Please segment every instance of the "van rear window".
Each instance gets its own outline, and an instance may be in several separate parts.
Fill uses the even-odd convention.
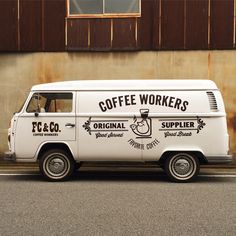
[[[61,113],[72,112],[72,104],[73,94],[71,93],[34,93],[29,103],[26,111],[29,113],[37,112],[44,113],[44,112],[51,113]]]

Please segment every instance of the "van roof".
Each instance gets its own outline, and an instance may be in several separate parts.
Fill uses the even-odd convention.
[[[86,80],[68,81],[48,83],[36,85],[32,87],[31,91],[55,91],[53,90],[62,91],[67,91],[82,90],[86,91],[95,90],[100,91],[111,90],[115,91],[115,90],[119,91],[126,90],[168,90],[217,90],[217,86],[213,81],[209,80],[190,80],[184,80]]]

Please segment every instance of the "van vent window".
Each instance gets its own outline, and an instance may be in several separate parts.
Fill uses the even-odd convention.
[[[211,110],[215,112],[218,111],[218,107],[214,93],[210,91],[206,92],[208,97],[210,108]]]

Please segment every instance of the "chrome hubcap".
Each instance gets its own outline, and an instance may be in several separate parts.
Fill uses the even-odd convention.
[[[191,167],[190,163],[185,159],[180,159],[175,162],[175,166],[174,167],[176,172],[181,175],[185,175],[186,174],[190,171]]]
[[[63,176],[67,176],[66,175],[69,171],[70,167],[70,163],[67,157],[64,155],[60,153],[54,153],[50,155],[49,155],[47,159],[45,160],[44,167],[45,171],[51,178],[55,178],[55,179],[59,178],[63,178]]]
[[[195,173],[197,169],[196,161],[195,160],[191,155],[187,154],[178,154],[174,156],[173,157],[169,164],[170,171],[172,175],[173,176],[177,179],[182,180],[186,180],[191,178]]]
[[[54,158],[56,159],[52,159],[49,163],[49,167],[48,165],[50,171],[56,174],[58,174],[62,172],[63,172],[64,168],[65,170],[65,165],[64,161],[58,158]]]

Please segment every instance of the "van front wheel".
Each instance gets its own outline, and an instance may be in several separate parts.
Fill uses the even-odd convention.
[[[165,171],[168,176],[172,181],[177,182],[189,182],[193,180],[198,175],[199,171],[200,168],[198,159],[192,154],[186,153],[174,153],[176,154],[171,154],[167,159],[165,163]]]
[[[68,153],[62,150],[59,150],[56,149],[45,152],[39,162],[40,171],[41,173],[47,180],[52,181],[63,181],[68,179],[72,174],[74,170],[75,166],[74,161]]]

